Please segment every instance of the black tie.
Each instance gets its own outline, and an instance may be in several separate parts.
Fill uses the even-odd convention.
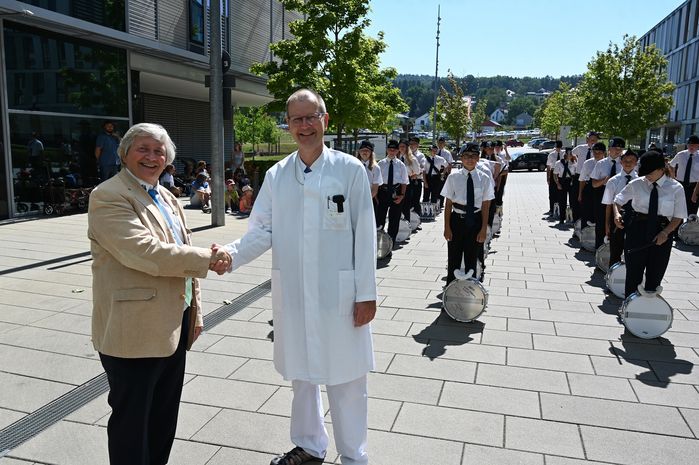
[[[557,161],[560,161],[560,152],[557,152]]]
[[[388,179],[387,183],[390,192],[393,188],[394,173],[393,170],[393,160],[391,160],[390,163],[388,173]]]
[[[617,172],[616,159],[612,159],[612,165],[610,173],[610,177],[614,176]]]
[[[629,183],[631,179],[631,175],[627,175],[629,174],[625,175],[626,180],[626,184],[628,184]]]
[[[475,195],[474,184],[471,173],[469,173],[467,183],[467,214],[473,214],[475,210]]]
[[[685,170],[683,183],[684,181],[685,185],[690,183],[690,176],[692,164],[692,158],[693,154],[691,152],[689,155],[687,164]]]
[[[655,236],[657,232],[658,214],[658,190],[656,181],[653,184],[653,188],[650,194],[648,213],[647,236],[649,240],[652,240]]]
[[[590,159],[591,155],[591,149],[589,146],[588,148],[585,160],[586,160]]]
[[[568,162],[567,161],[563,161],[564,170],[563,177],[565,179],[572,176],[568,166]]]

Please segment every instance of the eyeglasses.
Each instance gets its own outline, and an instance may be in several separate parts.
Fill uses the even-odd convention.
[[[293,126],[312,125],[320,120],[327,114],[318,112],[307,116],[291,117],[287,117],[289,124]]]

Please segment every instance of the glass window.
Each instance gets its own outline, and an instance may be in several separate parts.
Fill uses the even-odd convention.
[[[125,31],[125,4],[124,0],[22,0],[26,3],[79,19],[104,26],[121,31]]]
[[[37,111],[115,116],[128,116],[128,103],[126,51],[86,42],[12,23],[5,23],[5,46],[8,101],[8,108]]]
[[[97,135],[103,131],[104,120],[100,118],[87,118],[67,115],[53,116],[10,112],[9,116],[11,145],[11,161],[15,206],[15,210],[19,216],[44,211],[44,207],[48,205],[59,208],[81,208],[82,204],[78,205],[80,190],[94,186],[98,181],[96,159],[94,154]],[[115,134],[123,135],[128,128],[128,120],[114,120]]]
[[[190,42],[200,45],[204,45],[204,17],[205,19],[203,1],[201,0],[189,0],[189,38]]]

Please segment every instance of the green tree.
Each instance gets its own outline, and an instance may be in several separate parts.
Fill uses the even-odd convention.
[[[255,64],[250,68],[254,73],[268,75],[267,87],[275,99],[270,108],[281,111],[287,96],[300,87],[313,88],[323,96],[330,118],[330,124],[340,142],[344,130],[358,128],[361,117],[367,119],[367,110],[377,108],[366,103],[368,98],[379,99],[386,107],[395,101],[391,91],[394,72],[379,69],[378,55],[386,49],[382,33],[377,40],[366,36],[363,32],[370,23],[366,17],[369,7],[369,0],[279,0],[285,8],[303,13],[305,19],[292,22],[290,28],[293,38],[279,41],[270,46],[275,58],[271,61]],[[403,102],[392,113],[408,110]],[[375,53],[373,59],[367,60],[369,53]]]
[[[488,103],[486,99],[481,99],[477,101],[475,107],[471,111],[468,127],[470,132],[472,132],[474,140],[481,131],[483,123],[485,122],[487,117],[486,110]]]
[[[535,100],[531,97],[525,96],[518,96],[513,98],[508,107],[508,115],[507,120],[508,124],[512,124],[518,115],[525,112],[531,115],[535,114],[537,108],[537,104]]]
[[[535,115],[539,126],[544,134],[548,134],[555,135],[555,139],[558,139],[561,126],[571,126],[571,134],[580,135],[583,130],[583,126],[579,124],[582,114],[579,110],[579,99],[576,91],[572,90],[569,84],[561,82],[558,89],[549,96]]]
[[[236,109],[233,120],[236,141],[241,143],[248,143],[252,144],[254,150],[258,150],[260,143],[272,144],[276,142],[280,134],[280,130],[276,127],[276,119],[267,114],[264,106]]]
[[[440,89],[437,105],[438,121],[440,128],[456,141],[457,146],[464,137],[469,125],[470,106],[468,100],[464,98],[464,93],[451,74],[447,76],[454,93],[449,93],[443,86]]]
[[[666,69],[667,61],[654,45],[644,49],[634,36],[624,36],[624,42],[622,46],[610,43],[606,52],[597,52],[596,57],[588,63],[588,70],[578,88],[578,92],[585,119],[585,125],[610,135],[618,135],[630,140],[640,140],[648,129],[660,125],[665,121],[673,103],[671,94],[675,85],[668,81]]]

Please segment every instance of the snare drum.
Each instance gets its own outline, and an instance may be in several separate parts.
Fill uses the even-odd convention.
[[[390,236],[383,230],[379,230],[377,233],[377,259],[380,260],[385,258],[391,254],[393,245],[393,242]]]
[[[673,321],[673,311],[671,306],[659,294],[653,294],[647,295],[635,292],[625,300],[620,310],[620,316],[624,325],[630,333],[640,338],[646,339],[650,339],[658,337],[665,333],[671,326]]]
[[[625,294],[626,265],[622,262],[618,262],[610,267],[605,277],[606,288],[616,296],[622,299],[624,298]]]
[[[464,322],[468,322],[472,321],[480,316],[486,308],[488,297],[488,293],[482,284],[477,279],[469,278],[468,279],[454,280],[446,287],[443,293],[443,307],[446,313],[452,318],[457,321]]]
[[[429,202],[421,202],[421,212],[420,219],[423,221],[430,221],[434,220],[436,213],[433,203]]]
[[[396,242],[399,243],[403,242],[409,238],[411,231],[411,227],[410,222],[404,219],[400,219],[399,228],[396,237]]]
[[[572,208],[569,206],[566,207],[565,216],[565,222],[570,223],[574,222],[573,221],[573,217]]]
[[[697,219],[697,215],[690,215],[687,222],[681,225],[678,230],[678,235],[682,242],[688,245],[699,245],[699,220]]]
[[[416,231],[419,226],[420,226],[421,222],[420,215],[418,215],[415,211],[411,211],[410,214],[410,221],[411,231]]]
[[[581,230],[580,241],[582,248],[588,251],[592,252],[596,252],[595,243],[596,238],[595,235],[595,226],[587,226]]]
[[[610,245],[607,241],[596,250],[595,256],[595,261],[596,265],[599,269],[605,273],[609,272],[610,262]]]

